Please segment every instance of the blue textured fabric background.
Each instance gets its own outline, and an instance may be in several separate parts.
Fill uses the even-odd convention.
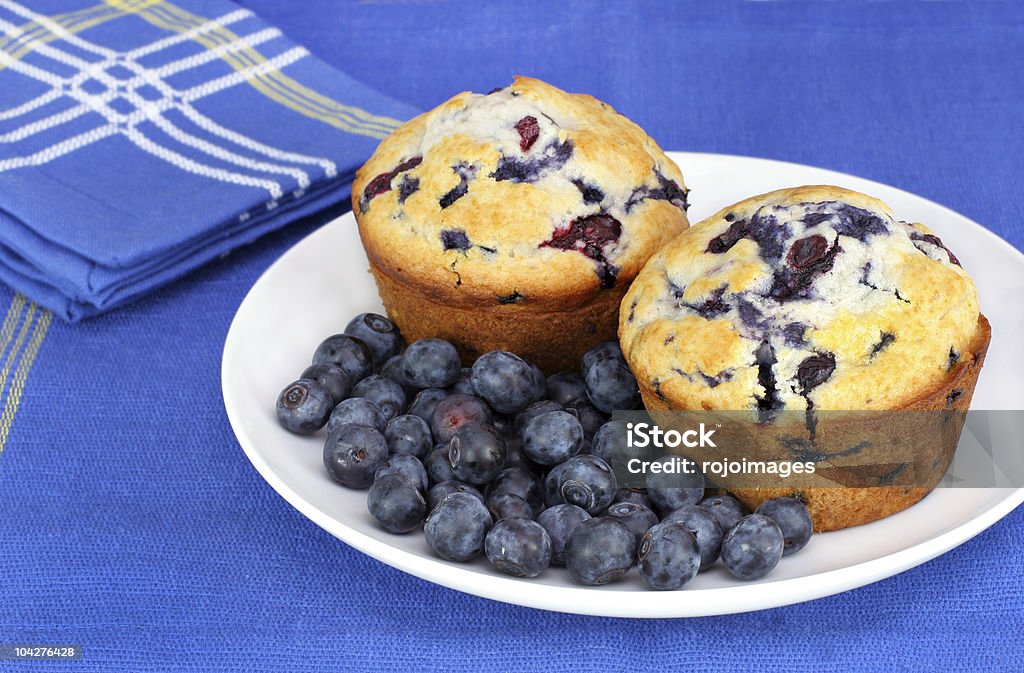
[[[453,671],[675,671],[1019,671],[1024,670],[1024,511],[1018,510],[972,541],[916,569],[870,586],[814,602],[755,613],[693,620],[638,621],[578,617],[508,606],[443,589],[388,568],[337,541],[295,512],[256,474],[235,442],[222,408],[218,376],[222,343],[234,311],[260,272],[297,240],[342,211],[336,208],[272,235],[120,311],[72,326],[54,320],[41,343],[0,458],[0,642],[77,642],[86,647],[83,661],[40,664],[30,670],[131,671],[438,670]],[[757,155],[843,170],[907,189],[960,211],[1024,249],[1020,207],[1024,194],[1024,7],[1019,3],[761,3],[730,5],[567,3],[557,12],[546,3],[337,2],[248,0],[244,3],[324,60],[402,102],[424,109],[463,89],[489,90],[521,72],[603,98],[645,127],[664,148]],[[30,671],[27,665],[0,661],[0,670]]]

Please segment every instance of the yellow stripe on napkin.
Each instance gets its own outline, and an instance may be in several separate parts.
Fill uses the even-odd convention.
[[[384,138],[402,122],[388,117],[375,115],[357,107],[343,104],[322,95],[278,71],[258,73],[248,79],[249,84],[265,96],[305,116],[316,119],[347,132],[378,138]],[[135,14],[153,25],[172,32],[184,33],[209,23],[209,19],[195,15],[168,2],[160,0],[148,3],[140,9],[128,0],[105,0],[109,5],[127,13]],[[268,61],[261,53],[251,46],[223,52],[222,59],[238,72]],[[240,36],[222,26],[213,26],[196,34],[191,38],[209,50],[238,41]]]
[[[34,302],[27,302],[22,295],[16,293],[0,328],[0,355],[6,350],[7,355],[0,373],[0,402],[2,406],[0,413],[0,454],[2,454],[17,412],[30,371],[47,333],[53,315],[47,310],[38,308]],[[7,381],[13,368],[13,377],[8,388]],[[16,330],[17,335],[12,345],[11,340]],[[20,329],[16,329],[20,323]]]
[[[39,21],[31,21],[18,27],[18,34],[14,36],[0,36],[0,51],[4,51],[14,60],[19,60],[35,49],[36,44],[47,44],[59,39],[59,35]],[[102,3],[92,7],[47,17],[69,33],[75,34],[108,21],[125,15],[125,10]],[[124,0],[124,4],[139,8],[146,4],[150,4],[160,0]],[[7,66],[0,64],[0,71]]]

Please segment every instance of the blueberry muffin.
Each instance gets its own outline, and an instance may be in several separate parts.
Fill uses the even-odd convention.
[[[687,192],[679,169],[641,128],[591,96],[567,93],[538,80],[519,77],[509,86],[486,94],[462,93],[395,130],[357,173],[351,198],[360,233],[384,306],[408,340],[439,336],[455,343],[468,363],[480,353],[500,349],[519,353],[548,371],[576,368],[579,357],[595,344],[615,337],[619,304],[624,292],[650,255],[686,228]]]
[[[767,437],[786,419],[798,417],[805,426],[802,449],[815,448],[823,433],[819,417],[835,410],[949,410],[966,412],[990,339],[989,323],[980,313],[976,288],[952,251],[924,225],[899,221],[883,202],[863,194],[832,186],[804,186],[754,197],[728,207],[686,231],[650,259],[623,299],[619,332],[624,355],[637,376],[646,408],[654,410],[732,410],[748,412]],[[905,508],[922,498],[945,474],[960,431],[951,441],[929,449],[927,483],[905,488],[812,488],[797,495],[806,500],[818,531],[841,528],[877,519]],[[754,488],[735,492],[751,508],[769,497],[794,494],[784,489]],[[907,438],[907,430],[886,429],[892,447]],[[916,415],[924,423],[936,416]]]

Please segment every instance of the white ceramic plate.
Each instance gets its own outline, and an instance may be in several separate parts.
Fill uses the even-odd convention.
[[[315,523],[357,549],[389,565],[435,583],[480,596],[536,608],[586,614],[633,617],[679,617],[741,612],[791,604],[859,587],[919,565],[960,544],[989,527],[1024,501],[1024,489],[939,489],[911,509],[870,525],[817,535],[802,553],[785,559],[767,578],[751,583],[737,582],[719,564],[676,593],[648,591],[634,570],[624,581],[596,589],[573,585],[564,569],[552,568],[533,581],[498,574],[484,559],[470,564],[447,563],[432,555],[421,533],[398,536],[381,531],[367,511],[364,492],[348,490],[333,483],[326,474],[321,459],[323,436],[297,437],[278,427],[273,406],[279,390],[307,366],[313,350],[326,335],[340,332],[352,315],[381,308],[351,212],[313,233],[292,248],[262,275],[240,306],[229,331],[223,352],[222,383],[226,411],[240,444],[257,470],[285,499]],[[1024,330],[1024,256],[998,237],[964,217],[921,197],[878,183],[822,169],[762,159],[694,153],[673,153],[692,190],[691,222],[695,222],[742,198],[780,188],[805,184],[834,184],[869,193],[886,201],[901,219],[925,222],[952,248],[976,281],[994,336],[973,402],[976,409],[1024,409],[1024,351],[1009,337]]]

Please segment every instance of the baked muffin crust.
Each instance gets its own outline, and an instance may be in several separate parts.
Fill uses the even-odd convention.
[[[384,141],[357,174],[353,189],[353,206],[371,265],[389,275],[390,280],[443,304],[462,306],[524,305],[548,312],[577,308],[601,292],[630,281],[651,254],[685,228],[686,190],[681,172],[642,129],[605,104],[587,95],[570,94],[535,79],[519,77],[509,86],[486,95],[465,92],[403,125]]]
[[[833,186],[806,186],[756,196],[726,208],[683,233],[650,259],[625,296],[620,313],[620,334],[623,350],[636,375],[671,409],[758,410],[763,418],[784,409],[872,410],[897,408],[944,381],[979,332],[979,306],[976,288],[953,253],[924,225],[899,221],[884,203],[866,195]]]

